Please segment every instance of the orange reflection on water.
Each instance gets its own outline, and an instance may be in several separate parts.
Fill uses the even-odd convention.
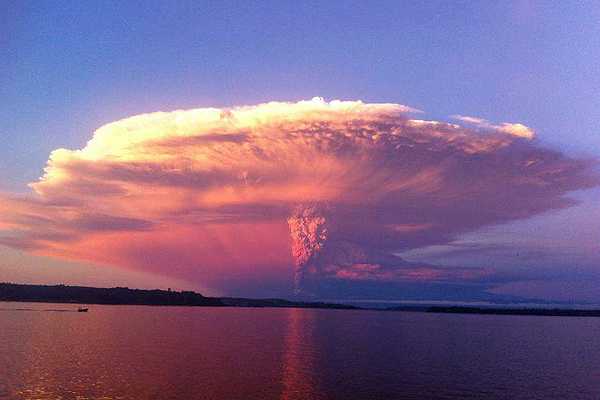
[[[315,335],[316,319],[315,310],[292,308],[287,310],[287,328],[284,339],[283,373],[282,380],[283,389],[280,399],[285,400],[316,399],[324,398],[319,394],[317,369],[318,357],[318,348],[315,344]]]

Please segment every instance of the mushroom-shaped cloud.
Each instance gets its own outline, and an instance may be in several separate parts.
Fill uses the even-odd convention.
[[[0,201],[0,225],[5,231],[0,240],[4,244],[40,254],[86,260],[151,271],[202,282],[204,286],[231,293],[248,285],[264,287],[290,279],[289,272],[295,264],[297,290],[318,291],[319,280],[386,280],[468,279],[480,272],[408,263],[395,255],[399,251],[448,242],[458,235],[487,225],[525,218],[539,213],[571,205],[566,193],[598,184],[587,160],[574,159],[538,145],[531,129],[521,124],[494,124],[472,117],[457,117],[468,126],[409,118],[414,109],[396,104],[366,104],[359,101],[330,101],[318,98],[294,103],[277,102],[227,109],[209,108],[139,115],[102,126],[82,150],[59,149],[52,152],[42,179],[30,185],[35,193],[27,197],[4,196]]]

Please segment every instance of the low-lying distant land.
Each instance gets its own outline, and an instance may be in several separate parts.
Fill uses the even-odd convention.
[[[192,291],[152,290],[132,289],[125,287],[105,288],[59,285],[35,285],[4,283],[0,283],[0,301],[87,304],[120,305],[178,306],[247,307],[284,307],[307,308],[352,309],[359,308],[350,305],[316,302],[292,301],[280,299],[255,299],[224,297],[207,297]]]
[[[495,308],[473,307],[464,307],[454,306],[452,307],[429,307],[426,311],[437,313],[449,313],[472,314],[510,315],[521,315],[544,316],[564,316],[587,317],[600,317],[600,310],[566,309],[558,309],[554,308],[550,309],[530,308]]]
[[[345,304],[318,302],[296,301],[281,299],[257,299],[226,297],[207,297],[192,291],[153,290],[133,289],[125,287],[105,288],[59,285],[37,285],[6,283],[0,283],[0,301],[9,302],[30,302],[51,303],[117,305],[178,306],[243,307],[273,307],[366,310],[392,311],[462,314],[518,315],[539,316],[564,316],[587,317],[600,317],[600,310],[584,309],[514,308],[484,307],[447,306],[431,306],[413,307],[407,306],[384,308],[366,308]]]

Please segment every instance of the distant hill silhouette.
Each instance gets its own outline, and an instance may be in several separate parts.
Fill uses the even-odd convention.
[[[310,308],[349,309],[357,309],[357,307],[347,305],[317,302],[298,302],[280,299],[217,298],[213,297],[207,297],[192,291],[150,290],[132,289],[125,287],[105,288],[59,285],[35,285],[4,283],[0,283],[0,301],[62,303],[89,304],[136,305],[169,306],[224,306],[247,307],[287,307]]]
[[[223,297],[224,298],[207,297],[192,291],[151,290],[133,289],[125,287],[105,288],[59,285],[36,285],[5,283],[0,283],[0,301],[89,304],[132,305],[167,306],[208,306],[231,307],[259,307],[341,309],[366,309],[359,307],[343,304],[316,302],[293,301],[281,299],[255,299]],[[405,311],[439,313],[515,315],[562,316],[600,317],[600,310],[526,308],[500,308],[449,306],[422,306],[397,306],[378,310],[385,311]]]
[[[217,298],[205,297],[198,293],[190,291],[180,291],[150,290],[130,289],[126,287],[104,288],[58,285],[51,286],[45,285],[29,285],[5,283],[0,283],[0,301],[41,302],[90,304],[119,304],[142,305],[205,306],[221,306],[225,305]]]

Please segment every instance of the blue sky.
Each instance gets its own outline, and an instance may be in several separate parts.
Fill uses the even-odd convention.
[[[330,99],[360,99],[366,102],[394,102],[425,110],[425,118],[447,120],[452,114],[473,115],[497,122],[521,122],[535,129],[540,143],[573,156],[600,157],[600,22],[600,3],[591,1],[571,2],[457,2],[338,1],[324,2],[244,2],[154,1],[45,2],[5,1],[0,16],[0,191],[28,193],[27,183],[38,179],[51,151],[57,148],[81,149],[100,125],[134,114],[198,107],[252,104],[273,100],[298,100],[321,96]],[[597,189],[576,194],[582,205],[568,212],[573,221],[584,221],[589,213],[596,215]],[[533,221],[516,226],[512,238],[544,226],[552,227],[560,237],[559,222],[542,216]],[[584,270],[592,274],[598,258],[587,259]]]

